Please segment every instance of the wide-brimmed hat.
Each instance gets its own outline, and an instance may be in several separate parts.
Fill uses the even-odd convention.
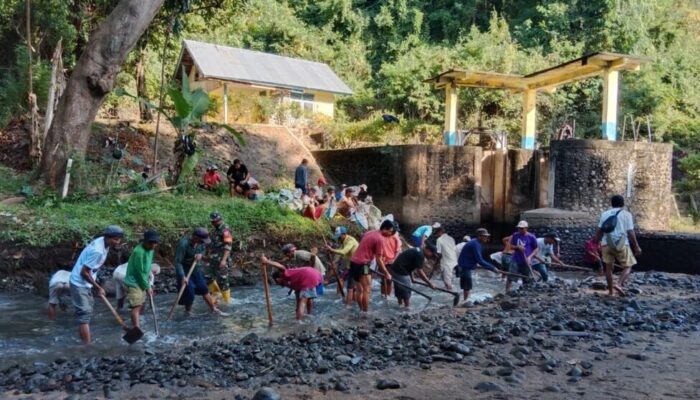
[[[476,236],[491,236],[487,229],[483,228],[480,228],[475,231]]]

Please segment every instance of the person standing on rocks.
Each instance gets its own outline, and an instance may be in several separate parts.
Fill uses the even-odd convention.
[[[509,272],[529,277],[523,279],[523,284],[529,284],[533,276],[531,266],[533,257],[537,256],[538,248],[536,236],[528,232],[529,224],[523,220],[516,225],[518,231],[512,234],[510,243],[514,250],[514,254],[511,263],[511,267]],[[506,292],[510,291],[514,277],[509,275],[506,284]]]
[[[294,290],[296,299],[296,321],[301,322],[305,314],[311,315],[313,309],[313,301],[317,296],[317,292],[316,288],[323,282],[323,278],[320,272],[316,268],[310,267],[288,268],[277,262],[270,260],[263,254],[260,259],[263,264],[271,266],[279,270],[272,273],[272,278],[277,284]]]
[[[543,238],[537,238],[538,251],[532,258],[537,261],[532,264],[532,269],[536,271],[541,275],[544,282],[548,282],[548,275],[547,266],[553,261],[559,264],[564,264],[555,253],[554,247],[557,241],[557,234],[550,232],[545,234]]]
[[[473,287],[473,280],[472,276],[473,270],[480,266],[493,272],[499,273],[498,269],[483,258],[483,251],[482,244],[487,243],[491,236],[487,230],[483,228],[476,229],[476,237],[468,242],[463,248],[458,259],[458,263],[460,274],[460,286],[463,291],[464,303],[468,300],[470,292]]]
[[[358,241],[353,237],[349,235],[347,227],[340,226],[335,229],[334,239],[342,246],[340,248],[336,249],[327,244],[326,245],[327,250],[342,257],[342,269],[340,264],[335,264],[338,271],[338,276],[348,275],[345,286],[346,292],[346,297],[343,302],[347,305],[350,305],[354,298],[353,294],[354,290],[353,287],[354,282],[350,279],[348,270],[350,264],[350,260],[359,246]],[[340,295],[340,286],[337,284],[337,291]],[[340,272],[344,269],[343,273]]]
[[[152,285],[150,281],[152,264],[155,249],[160,242],[159,234],[153,230],[146,230],[144,234],[142,243],[136,246],[132,252],[128,262],[124,282],[127,289],[127,300],[131,309],[131,318],[133,327],[140,328],[140,316],[143,311],[146,295],[152,298],[153,294]]]
[[[224,303],[229,304],[231,299],[229,274],[232,267],[231,257],[231,253],[233,245],[233,236],[230,229],[219,212],[212,212],[210,215],[210,220],[213,228],[209,234],[211,239],[208,278],[209,283],[208,288],[211,293],[220,293],[223,299]]]
[[[56,306],[60,306],[61,310],[64,311],[67,309],[67,305],[65,297],[70,297],[70,279],[71,271],[59,270],[52,275],[49,282],[48,319],[55,320],[57,315]]]
[[[185,306],[186,313],[191,316],[193,303],[196,295],[201,295],[209,307],[212,312],[220,315],[224,315],[215,305],[213,300],[210,295],[205,278],[202,272],[202,259],[206,249],[205,246],[211,243],[207,229],[202,227],[194,229],[191,235],[186,235],[181,238],[178,243],[175,254],[175,266],[178,292],[184,284],[186,287],[178,304]],[[196,263],[194,269],[189,279],[187,279],[187,273],[196,259]]]
[[[309,187],[309,178],[308,161],[305,157],[296,169],[295,172],[295,179],[294,177],[295,188],[301,189],[302,194],[307,194]]]
[[[426,258],[432,258],[436,256],[437,252],[436,247],[431,244],[426,244],[423,248],[415,247],[403,251],[396,259],[389,269],[394,280],[403,285],[395,285],[394,290],[395,297],[397,298],[399,306],[405,306],[407,309],[410,305],[410,299],[412,292],[410,289],[415,281],[412,272],[416,272],[420,279],[424,281],[430,288],[436,288],[426,275],[422,269]]]
[[[436,246],[437,254],[439,258],[442,278],[446,289],[450,291],[452,290],[453,271],[457,265],[456,248],[455,240],[448,234],[442,226],[440,226],[435,230],[435,234],[437,237]]]
[[[353,287],[356,293],[355,297],[362,312],[368,312],[371,290],[371,270],[370,265],[374,259],[376,262],[379,270],[385,275],[385,279],[390,281],[392,277],[385,265],[383,256],[384,242],[395,234],[395,226],[393,222],[389,220],[385,220],[381,225],[379,230],[368,231],[363,236],[357,249],[351,259],[350,266],[350,276],[353,281],[359,283]]]
[[[631,272],[631,268],[637,263],[635,256],[640,256],[642,251],[638,243],[634,230],[633,216],[630,212],[624,209],[624,198],[620,195],[614,195],[611,199],[612,208],[602,213],[600,219],[596,233],[595,241],[602,241],[602,251],[609,294],[613,296],[613,290],[617,291],[620,295],[624,295],[623,287]],[[613,268],[616,260],[623,269],[617,284],[613,284]]]
[[[124,235],[123,229],[116,225],[110,225],[105,230],[102,235],[91,242],[84,248],[77,260],[71,272],[70,279],[70,291],[73,305],[76,310],[76,315],[79,326],[79,335],[84,344],[91,343],[90,321],[93,313],[94,301],[92,291],[93,287],[101,297],[105,297],[105,290],[96,282],[97,272],[104,264],[110,249],[119,246]]]

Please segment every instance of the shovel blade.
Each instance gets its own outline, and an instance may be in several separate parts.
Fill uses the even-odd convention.
[[[455,294],[453,297],[453,307],[456,307],[458,305],[460,297],[459,295]]]
[[[139,328],[138,327],[134,327],[127,330],[123,337],[124,340],[130,344],[132,344],[139,340],[144,336],[144,332]]]

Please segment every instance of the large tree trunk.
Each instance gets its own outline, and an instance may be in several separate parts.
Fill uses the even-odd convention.
[[[146,86],[146,81],[144,59],[146,55],[143,47],[140,52],[140,55],[136,63],[135,72],[137,95],[139,98],[148,99],[148,96]],[[139,112],[141,121],[145,122],[149,122],[153,120],[152,110],[144,103],[140,101],[139,104]]]
[[[46,138],[41,165],[41,171],[47,183],[53,188],[57,188],[63,176],[67,159],[71,157],[83,157],[86,151],[91,125],[104,98],[113,88],[116,76],[129,53],[155,16],[163,4],[164,0],[121,0],[109,15],[92,35],[71,76],[65,91],[59,102],[52,124]]]

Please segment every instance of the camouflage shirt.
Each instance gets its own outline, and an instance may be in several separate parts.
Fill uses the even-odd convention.
[[[229,256],[226,262],[227,265],[231,266],[231,258],[230,253],[233,246],[233,236],[229,227],[224,222],[217,227],[214,227],[210,232],[211,243],[210,248],[211,259],[210,266],[217,268],[225,251],[229,251]]]

